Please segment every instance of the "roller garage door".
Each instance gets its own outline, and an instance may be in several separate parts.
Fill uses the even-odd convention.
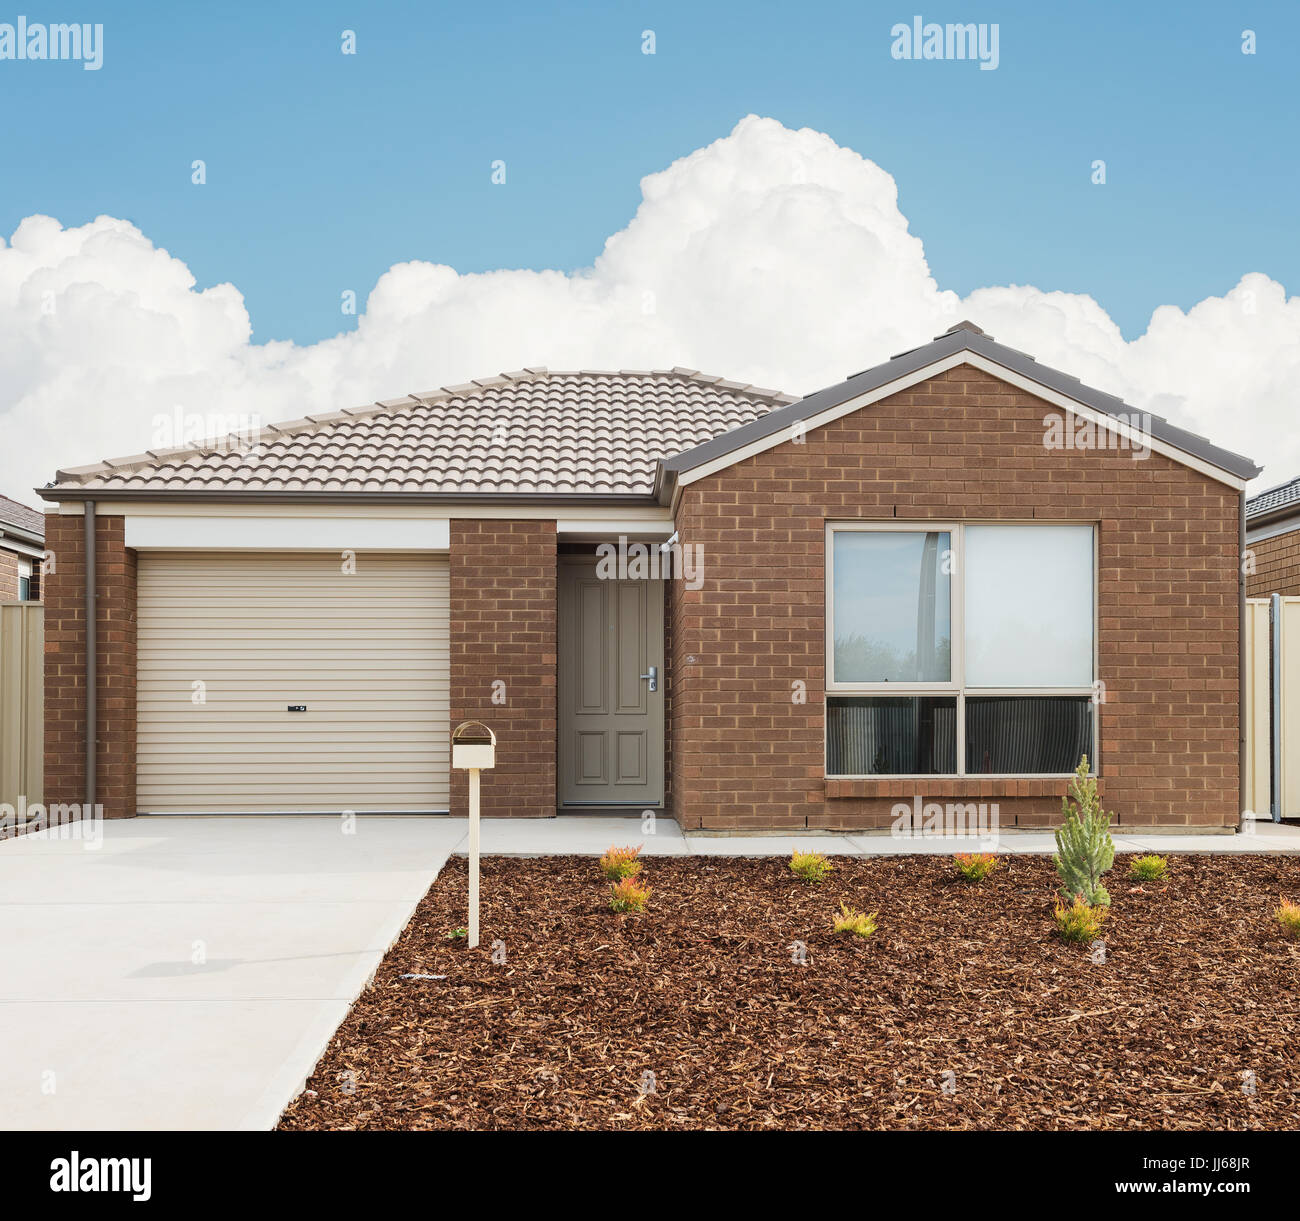
[[[138,570],[138,806],[142,812],[245,812],[436,811],[448,809],[449,661],[449,573],[445,556],[357,552],[355,574],[344,574],[339,553],[141,551]]]

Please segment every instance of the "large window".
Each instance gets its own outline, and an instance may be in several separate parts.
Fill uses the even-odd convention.
[[[1072,773],[1082,754],[1095,761],[1094,528],[1088,525],[853,524],[828,526],[827,683],[827,774],[832,776],[1057,775]]]

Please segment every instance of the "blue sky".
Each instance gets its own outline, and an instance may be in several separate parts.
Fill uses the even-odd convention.
[[[1088,4],[700,3],[487,4],[278,3],[273,6],[23,3],[0,20],[103,22],[104,67],[0,62],[0,111],[7,117],[0,166],[0,233],[37,211],[74,226],[103,213],[128,219],[190,267],[202,287],[230,280],[244,293],[257,339],[315,341],[356,324],[338,312],[342,288],[365,295],[389,265],[417,258],[462,270],[585,267],[637,209],[640,177],[724,135],[750,111],[821,131],[879,164],[897,179],[901,204],[940,284],[964,294],[984,284],[1027,284],[1093,295],[1133,339],[1159,304],[1189,305],[1261,270],[1294,292],[1300,276],[1295,220],[1300,181],[1294,134],[1300,5],[1275,3]],[[918,13],[928,20],[999,23],[1000,67],[891,60],[889,27]],[[342,30],[357,31],[358,55],[339,54]],[[1258,54],[1241,54],[1241,30],[1257,30]],[[190,162],[206,160],[208,184],[191,185]],[[507,186],[491,185],[493,160],[507,162]],[[1090,183],[1095,158],[1107,161],[1107,185]],[[656,55],[641,55],[642,30],[655,30]]]

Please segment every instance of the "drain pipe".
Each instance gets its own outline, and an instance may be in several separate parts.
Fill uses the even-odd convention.
[[[85,589],[84,598],[84,610],[86,625],[86,695],[85,714],[86,736],[85,751],[85,795],[83,812],[94,809],[96,784],[97,694],[97,648],[95,537],[96,533],[95,502],[88,499],[84,504]]]
[[[1242,489],[1239,498],[1239,547],[1238,570],[1239,634],[1239,704],[1238,708],[1239,756],[1239,815],[1238,834],[1244,830],[1245,797],[1247,791],[1248,767],[1246,724],[1247,698],[1247,675],[1246,616],[1247,610],[1246,585],[1246,494]]]

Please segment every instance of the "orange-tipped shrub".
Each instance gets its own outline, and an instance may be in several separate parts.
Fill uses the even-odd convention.
[[[642,870],[643,864],[638,857],[642,846],[630,846],[618,847],[611,846],[600,859],[599,866],[605,878],[613,882],[636,876]]]
[[[1280,898],[1280,906],[1276,909],[1275,916],[1284,931],[1293,938],[1300,937],[1300,905],[1291,902],[1284,898]]]
[[[954,867],[959,876],[969,882],[980,882],[995,870],[998,864],[997,857],[989,853],[959,853],[954,856]]]
[[[1106,908],[1100,905],[1092,906],[1086,903],[1081,895],[1076,895],[1071,905],[1067,907],[1057,898],[1054,913],[1058,931],[1064,940],[1075,943],[1090,942],[1098,937],[1107,914]]]
[[[644,912],[652,889],[637,882],[634,877],[625,877],[611,886],[610,906],[613,911],[621,913],[636,912]]]

